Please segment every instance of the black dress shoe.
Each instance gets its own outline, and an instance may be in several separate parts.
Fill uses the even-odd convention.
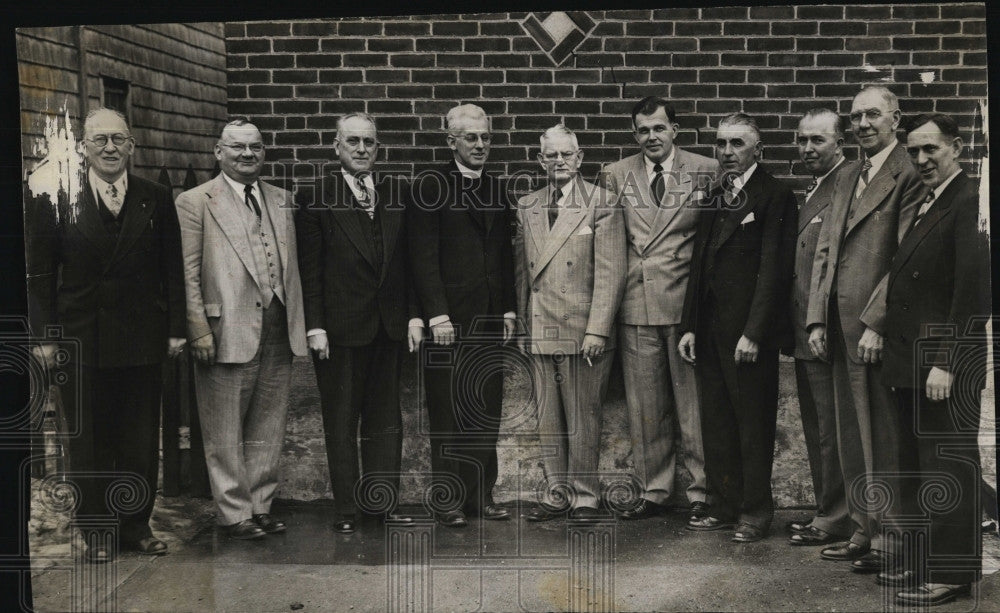
[[[840,537],[836,536],[810,525],[808,530],[804,532],[793,533],[789,540],[789,544],[795,546],[811,546],[828,545],[839,541]]]
[[[698,519],[691,518],[686,525],[686,529],[692,531],[716,531],[734,528],[735,522],[710,516],[705,517]]]
[[[573,509],[570,513],[570,518],[574,520],[578,520],[591,521],[598,520],[604,517],[604,515],[599,509],[590,507],[579,507]]]
[[[253,514],[253,519],[265,533],[270,534],[282,533],[286,531],[286,525],[281,521],[274,518],[268,514]]]
[[[107,547],[102,545],[88,546],[83,556],[85,561],[94,564],[103,564],[110,563],[114,558],[112,551]]]
[[[352,516],[347,517],[341,517],[336,520],[334,524],[334,530],[339,533],[344,534],[350,534],[355,532],[356,526],[356,519]]]
[[[824,560],[833,561],[855,561],[869,553],[871,547],[858,545],[852,542],[841,542],[823,549],[820,553],[820,558]]]
[[[701,519],[710,515],[710,507],[706,501],[696,501],[691,503],[690,513],[689,515],[690,519]]]
[[[957,596],[969,594],[971,590],[970,584],[937,584],[925,583],[916,588],[899,592],[896,596],[896,601],[900,604],[922,606],[933,606],[953,601]]]
[[[787,530],[793,534],[800,534],[808,532],[811,526],[812,518],[800,518],[786,522],[785,526]]]
[[[444,526],[456,528],[468,526],[465,514],[460,510],[455,510],[453,511],[447,511],[436,514],[436,518],[437,522]]]
[[[483,519],[496,521],[501,520],[510,520],[510,512],[504,507],[499,505],[495,504],[488,504],[481,509],[480,515]]]
[[[257,523],[252,518],[224,527],[226,533],[229,538],[241,540],[259,539],[264,537],[265,533]]]
[[[168,547],[164,542],[154,537],[150,536],[139,540],[126,543],[129,548],[145,555],[162,555],[168,553]]]
[[[909,570],[901,571],[880,571],[876,577],[876,584],[884,586],[899,588],[912,588],[918,585],[916,573]]]
[[[665,514],[667,510],[664,506],[645,499],[641,499],[636,505],[630,509],[624,511],[618,516],[624,520],[639,520]]]
[[[745,523],[741,523],[735,531],[730,541],[740,543],[750,543],[762,540],[767,535],[764,529],[760,527]]]
[[[864,574],[879,572],[883,571],[890,572],[897,570],[897,564],[894,556],[880,550],[872,550],[865,555],[853,561],[851,567],[852,572]]]
[[[543,504],[539,504],[532,508],[525,517],[526,520],[532,522],[543,522],[552,520],[562,516],[563,512]]]

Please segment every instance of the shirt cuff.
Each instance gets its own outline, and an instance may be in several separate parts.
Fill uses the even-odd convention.
[[[321,334],[326,334],[326,333],[325,329],[319,328],[315,328],[307,331],[307,337],[316,335]]]
[[[432,327],[442,323],[448,322],[451,320],[447,314],[431,317],[428,324]]]
[[[411,318],[408,323],[408,327],[412,328],[413,327],[418,327],[423,328],[424,326],[422,318]]]
[[[503,318],[506,319],[516,319],[516,313],[511,311],[512,312],[506,312],[503,314]]]

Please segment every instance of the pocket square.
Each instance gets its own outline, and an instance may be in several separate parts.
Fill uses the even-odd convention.
[[[584,225],[577,233],[578,235],[582,235],[593,234],[593,230],[588,226]]]
[[[755,221],[755,217],[754,212],[750,212],[750,214],[745,217],[740,223],[740,225],[745,225],[754,221]]]
[[[809,222],[811,224],[822,223],[822,221],[821,217],[817,215]]]

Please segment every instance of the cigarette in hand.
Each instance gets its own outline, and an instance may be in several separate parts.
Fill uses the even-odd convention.
[[[585,359],[589,367],[592,367],[593,365],[591,360],[590,357],[585,357]]]

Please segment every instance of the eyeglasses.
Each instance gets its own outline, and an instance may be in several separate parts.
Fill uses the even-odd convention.
[[[344,140],[336,139],[338,143],[342,143],[351,148],[357,148],[362,145],[366,149],[371,149],[377,146],[378,142],[376,139],[368,137],[363,139],[359,137],[350,137]]]
[[[248,145],[241,143],[232,144],[220,143],[222,145],[238,153],[243,153],[248,149],[254,153],[261,153],[264,149],[264,145],[261,143],[255,143]]]
[[[869,122],[873,122],[879,119],[883,115],[878,109],[867,109],[869,110],[854,112],[849,115],[850,121],[853,123],[861,123],[862,117],[866,118]]]
[[[93,137],[84,139],[98,147],[103,147],[107,146],[109,140],[116,146],[122,146],[132,138],[130,135],[118,133],[111,135],[101,134]]]
[[[451,134],[455,138],[460,138],[470,145],[475,145],[480,140],[485,144],[490,144],[493,136],[489,133],[479,133],[481,134],[471,133],[457,134]]]
[[[566,161],[574,159],[579,153],[578,149],[577,151],[561,152],[555,152],[543,153],[539,155],[546,161],[553,162],[561,158]]]

